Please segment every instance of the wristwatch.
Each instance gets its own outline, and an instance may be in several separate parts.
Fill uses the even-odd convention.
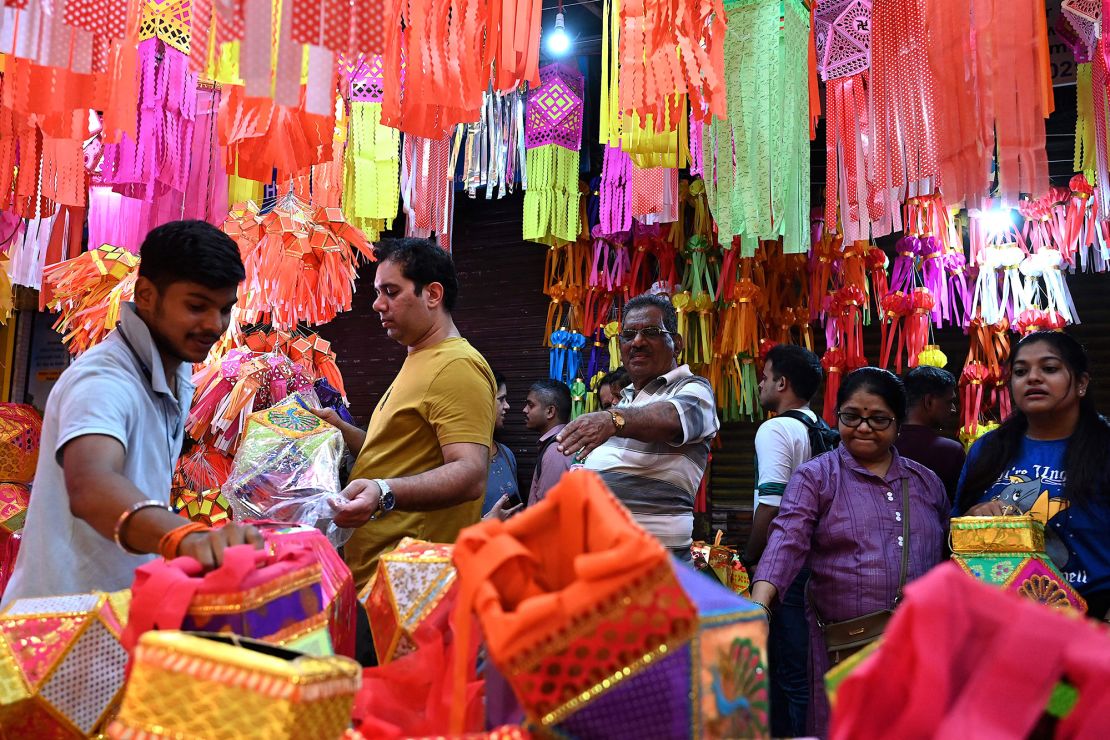
[[[384,479],[374,479],[374,482],[379,486],[380,492],[377,509],[369,519],[375,520],[380,518],[392,511],[395,507],[395,498],[389,485]]]
[[[609,412],[615,428],[615,436],[621,436],[625,426],[626,421],[623,415],[619,411],[611,410]]]

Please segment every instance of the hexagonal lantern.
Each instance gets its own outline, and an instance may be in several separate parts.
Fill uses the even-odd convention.
[[[34,408],[25,404],[0,403],[0,482],[8,482],[28,484],[33,480],[37,463],[42,425],[42,419]]]
[[[98,593],[17,600],[0,615],[0,723],[9,737],[44,738],[87,737],[97,732],[114,706],[123,688],[128,654],[120,642],[130,603],[130,591],[112,594]]]
[[[367,612],[379,663],[385,664],[416,649],[415,633],[424,623],[439,629],[447,629],[447,620],[454,601],[456,571],[452,561],[453,545],[431,543],[406,537],[395,550],[381,556],[378,569],[358,598]]]

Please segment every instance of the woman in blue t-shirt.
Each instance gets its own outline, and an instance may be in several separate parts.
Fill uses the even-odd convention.
[[[961,476],[956,511],[971,516],[998,516],[1030,513],[1046,525],[1046,547],[1049,555],[1074,588],[1088,601],[1089,615],[1104,620],[1110,607],[1110,486],[1106,485],[1110,459],[1110,427],[1095,408],[1089,389],[1088,355],[1080,343],[1065,333],[1043,331],[1029,334],[1018,343],[1012,355],[1010,387],[1015,409],[999,428],[978,440],[970,451]]]

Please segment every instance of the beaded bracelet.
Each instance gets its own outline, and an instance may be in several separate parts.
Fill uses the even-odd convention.
[[[124,543],[124,536],[126,527],[129,523],[131,518],[139,511],[146,508],[162,508],[172,512],[175,510],[163,501],[153,500],[144,500],[133,504],[119,516],[115,525],[113,535],[114,540],[119,547],[125,552],[132,555],[137,555],[146,554],[137,550],[133,550]]]

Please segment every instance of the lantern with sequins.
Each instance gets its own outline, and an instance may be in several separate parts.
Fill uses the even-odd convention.
[[[1087,609],[1086,601],[1076,592],[1046,553],[1044,524],[1031,516],[1004,516],[1000,517],[963,517],[951,519],[951,533],[952,559],[965,571],[976,578],[1056,609],[1070,610],[1085,613]]]
[[[368,616],[379,662],[383,664],[416,650],[415,632],[423,626],[445,630],[454,599],[456,571],[452,561],[453,546],[405,538],[397,549],[381,556],[378,570],[359,596]]]
[[[305,526],[281,527],[259,524],[268,546],[279,556],[284,552],[296,548],[305,548],[314,552],[321,566],[321,591],[332,645],[336,654],[355,658],[355,631],[357,602],[352,572],[335,548],[318,529]]]
[[[37,463],[42,425],[41,417],[33,407],[23,404],[2,403],[0,407],[0,482],[9,482],[27,484],[33,480]]]
[[[127,617],[130,592],[112,594],[97,593],[17,600],[0,614],[0,725],[7,737],[41,738],[88,737],[98,731],[123,688],[128,654],[119,641]]]

